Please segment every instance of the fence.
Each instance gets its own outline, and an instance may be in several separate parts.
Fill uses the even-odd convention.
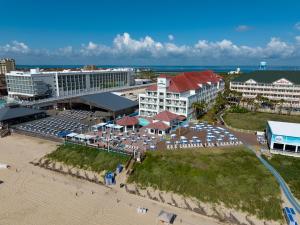
[[[133,155],[133,154],[120,149],[111,148],[107,149],[105,148],[101,148],[96,145],[89,144],[84,142],[73,141],[69,140],[64,140],[63,144],[75,144],[84,146],[94,148],[102,151],[111,152],[115,153],[120,154],[131,156]]]
[[[15,129],[11,129],[11,133],[15,133],[23,135],[25,135],[37,138],[41,138],[49,141],[55,141],[53,142],[63,143],[63,139],[57,137],[47,136],[46,136],[39,134],[25,131],[14,128]]]

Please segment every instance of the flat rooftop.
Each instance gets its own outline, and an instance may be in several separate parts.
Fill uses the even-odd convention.
[[[279,122],[277,122],[279,121],[268,121],[268,124],[273,134],[277,135],[295,137],[300,138],[300,123]]]
[[[50,75],[55,74],[82,74],[97,73],[116,72],[122,72],[133,71],[133,69],[131,68],[110,68],[106,69],[90,70],[83,70],[85,69],[77,70],[71,70],[69,69],[57,71],[45,71],[41,69],[41,70],[37,68],[38,69],[30,69],[30,71],[12,71],[8,73],[5,74],[8,75],[36,75],[41,75],[46,74]]]

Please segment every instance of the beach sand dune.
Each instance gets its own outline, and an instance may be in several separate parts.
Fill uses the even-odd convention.
[[[42,168],[36,167],[29,163],[40,158],[47,153],[56,149],[56,143],[25,136],[13,134],[15,135],[0,139],[0,163],[10,164],[11,169],[0,170],[0,180],[5,181],[0,186],[0,225],[111,225],[149,225],[156,224],[156,217],[161,209],[176,213],[177,217],[174,224],[185,224],[194,225],[198,224],[207,225],[221,224],[214,220],[191,212],[186,210],[176,208],[133,195],[128,194],[123,190],[113,190],[106,187],[47,170]],[[148,213],[144,215],[138,214],[136,210],[138,206],[145,207],[149,209]]]

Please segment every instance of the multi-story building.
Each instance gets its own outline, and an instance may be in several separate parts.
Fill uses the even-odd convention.
[[[211,71],[205,71],[201,72],[187,72],[176,75],[177,76],[160,75],[157,80],[157,84],[149,87],[144,94],[139,94],[139,112],[140,116],[152,117],[163,111],[168,111],[178,115],[182,115],[188,118],[192,115],[193,111],[192,104],[196,102],[204,101],[208,103],[212,103],[218,93],[224,89],[224,83],[223,78]]]
[[[7,94],[7,90],[5,78],[5,73],[9,72],[13,70],[15,70],[15,61],[14,59],[10,59],[4,58],[6,59],[0,59],[0,95],[5,95]]]
[[[0,59],[0,74],[5,74],[11,71],[15,70],[15,61],[14,59],[10,59],[4,58],[6,59]]]
[[[230,82],[230,89],[238,92],[242,93],[244,98],[255,98],[259,94],[270,99],[275,100],[279,100],[283,99],[286,103],[283,103],[293,107],[300,107],[300,71],[257,71],[247,74],[243,74],[238,77]]]
[[[132,76],[134,72],[133,69],[125,68],[121,68],[117,69],[93,70],[70,71],[70,70],[45,72],[38,69],[32,69],[28,72],[20,71],[11,71],[10,73],[6,73],[6,79],[8,91],[8,95],[11,97],[16,97],[26,99],[34,99],[52,97],[57,97],[77,95],[83,93],[90,93],[104,91],[114,87],[130,86],[132,80]]]

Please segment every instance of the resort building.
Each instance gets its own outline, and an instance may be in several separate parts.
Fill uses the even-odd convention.
[[[133,80],[132,78],[134,73],[133,69],[123,68],[117,69],[91,70],[70,71],[70,70],[45,72],[38,69],[32,69],[28,72],[20,71],[12,71],[6,74],[6,78],[8,93],[9,97],[17,97],[23,99],[35,99],[51,97],[74,96],[83,93],[94,93],[107,90],[116,87],[130,86]]]
[[[221,76],[218,75],[211,71],[205,71],[201,72],[185,72],[175,76],[165,75],[160,75],[157,80],[157,84],[153,85],[146,89],[146,93],[140,94],[139,97],[139,116],[152,117],[163,111],[168,111],[178,115],[182,115],[188,118],[192,115],[193,111],[192,104],[196,102],[204,101],[209,104],[213,102],[219,92],[224,90],[224,81]]]
[[[259,93],[263,96],[272,100],[279,100],[283,99],[286,105],[296,108],[300,108],[300,71],[258,71],[247,74],[243,74],[238,77],[230,82],[230,89],[238,92],[242,93],[244,98],[255,98]]]
[[[266,129],[266,133],[268,144],[270,148],[271,153],[274,153],[300,157],[300,124],[298,123],[292,123],[273,121],[268,121]]]

